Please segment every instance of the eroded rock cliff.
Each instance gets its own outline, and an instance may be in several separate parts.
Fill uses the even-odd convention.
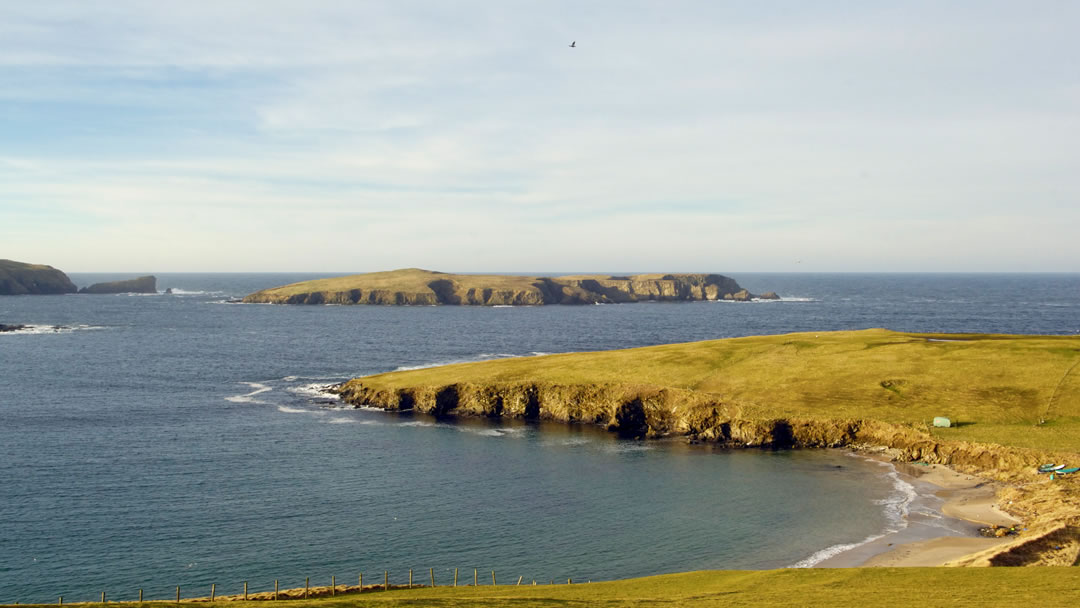
[[[405,269],[304,282],[260,291],[243,298],[248,303],[308,304],[449,305],[521,305],[621,303],[643,301],[719,300],[749,300],[755,297],[731,278],[716,274],[652,274],[625,276],[593,275],[546,277],[495,275],[456,275],[416,269]]]

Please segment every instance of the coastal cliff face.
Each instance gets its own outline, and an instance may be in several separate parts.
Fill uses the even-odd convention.
[[[157,293],[156,286],[156,277],[150,275],[127,280],[99,283],[80,289],[78,293],[93,294],[145,293]]]
[[[593,275],[549,277],[490,275],[455,275],[416,269],[401,270],[311,281],[264,290],[247,296],[243,301],[251,303],[302,304],[448,305],[478,305],[482,306],[622,303],[644,301],[726,300],[749,300],[755,297],[729,277],[715,274],[656,274],[627,276]],[[771,292],[767,297],[779,299]]]
[[[78,290],[65,273],[50,266],[30,264],[0,259],[0,295],[41,295],[74,293]]]

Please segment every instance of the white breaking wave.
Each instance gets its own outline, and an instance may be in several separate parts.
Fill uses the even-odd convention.
[[[63,325],[41,325],[29,324],[20,329],[12,331],[0,332],[0,336],[11,335],[28,335],[51,334],[65,334],[77,331],[90,330],[101,330],[107,328],[102,326],[82,325],[67,326]]]
[[[222,295],[226,292],[219,291],[187,290],[181,288],[171,287],[171,295],[182,295],[186,296],[191,295]]]
[[[225,398],[226,401],[237,403],[265,404],[265,402],[255,398],[255,396],[272,390],[272,388],[263,384],[254,382],[240,382],[248,386],[255,390],[245,394],[230,396]]]
[[[893,490],[887,497],[873,502],[884,506],[884,512],[888,522],[886,528],[882,533],[871,535],[859,542],[839,544],[825,548],[790,566],[792,568],[808,568],[842,553],[862,546],[880,539],[886,536],[900,531],[908,527],[909,506],[919,496],[914,487],[902,479],[894,467],[886,463],[880,463],[893,469],[886,475],[893,481]]]
[[[519,357],[528,356],[539,356],[552,353],[546,353],[532,352],[526,355],[506,353],[482,353],[470,358],[464,358],[440,361],[411,366],[399,366],[392,371],[410,371],[463,363],[467,363]]]
[[[341,396],[327,391],[332,385],[317,383],[312,383],[306,385],[288,388],[286,390],[293,393],[311,397],[335,400],[339,400]]]
[[[325,421],[326,423],[331,424],[351,424],[359,422],[351,418],[339,417],[337,418],[331,418]]]
[[[462,432],[488,437],[514,437],[526,429],[510,428],[497,428],[479,429],[466,426],[457,426],[457,429]]]
[[[856,543],[838,544],[819,551],[804,559],[790,566],[790,568],[809,568],[823,561],[845,552],[875,541],[884,537],[885,534],[870,535],[865,539]]]

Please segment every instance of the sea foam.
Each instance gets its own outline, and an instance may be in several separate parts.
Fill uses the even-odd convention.
[[[860,547],[907,528],[910,505],[919,496],[913,485],[903,480],[896,469],[887,463],[879,463],[892,469],[886,476],[893,482],[892,492],[886,497],[873,502],[882,505],[887,522],[885,530],[881,533],[871,535],[858,542],[837,544],[818,551],[806,558],[788,567],[793,568],[808,568],[847,551]]]
[[[236,403],[266,404],[266,402],[255,398],[255,396],[272,390],[270,386],[255,382],[240,382],[240,384],[245,384],[255,390],[245,394],[229,396],[224,400]]]

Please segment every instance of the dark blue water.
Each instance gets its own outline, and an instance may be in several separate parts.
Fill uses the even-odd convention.
[[[439,582],[448,582],[454,568],[495,570],[502,580],[606,579],[702,568],[764,568],[793,564],[828,546],[859,541],[896,523],[881,503],[897,497],[895,483],[875,464],[834,452],[715,452],[674,442],[626,442],[591,428],[469,421],[454,424],[337,407],[309,387],[402,367],[512,355],[618,348],[741,335],[875,327],[903,330],[1066,334],[1080,331],[1080,275],[735,275],[750,291],[776,290],[789,300],[769,303],[703,303],[521,308],[419,307],[293,307],[225,304],[224,299],[312,276],[164,274],[158,286],[178,289],[176,295],[0,297],[0,322],[41,325],[37,333],[0,335],[0,602],[92,600],[105,590],[114,599],[171,596],[175,585],[204,596],[213,581],[221,593],[237,592],[245,579],[255,589],[312,582],[353,581],[359,571],[403,582],[409,569],[435,568]],[[79,286],[126,276],[75,274]]]

